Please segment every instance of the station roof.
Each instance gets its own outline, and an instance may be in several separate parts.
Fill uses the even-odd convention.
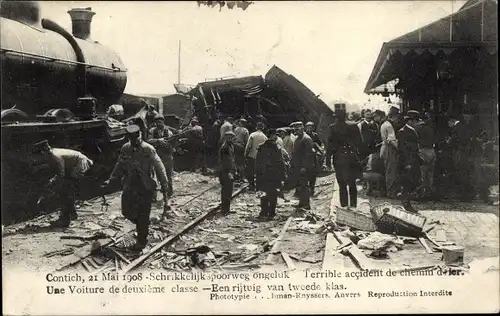
[[[456,12],[425,26],[383,44],[376,62],[365,88],[364,92],[370,94],[380,93],[380,86],[395,80],[400,74],[390,66],[392,57],[396,55],[406,55],[410,53],[418,55],[425,53],[435,55],[441,52],[448,55],[457,48],[468,47],[485,48],[488,53],[493,54],[498,52],[497,35],[498,21],[496,0],[469,0]]]

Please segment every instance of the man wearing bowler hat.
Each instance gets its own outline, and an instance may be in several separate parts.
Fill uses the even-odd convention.
[[[167,203],[168,189],[168,181],[164,165],[153,146],[142,140],[140,128],[136,125],[130,125],[126,127],[129,141],[122,146],[118,160],[112,173],[109,179],[103,183],[103,187],[107,187],[112,182],[121,180],[123,188],[121,199],[122,213],[127,219],[136,224],[137,230],[137,243],[131,248],[135,250],[141,250],[146,246],[149,229],[149,225],[152,202],[152,196],[156,189],[156,182],[153,176],[153,170],[161,184],[164,199],[164,203]]]
[[[417,212],[411,205],[410,200],[419,184],[421,171],[420,170],[419,139],[415,129],[420,115],[418,111],[413,110],[409,110],[404,118],[405,125],[397,132],[399,156],[399,167],[401,176],[402,192],[401,197],[404,208],[408,211],[413,212]]]

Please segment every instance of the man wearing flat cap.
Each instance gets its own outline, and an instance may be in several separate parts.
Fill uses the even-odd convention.
[[[219,181],[221,185],[221,209],[222,213],[226,215],[230,212],[230,207],[233,190],[234,174],[235,176],[236,168],[234,150],[234,141],[235,135],[233,131],[227,131],[224,135],[224,140],[220,147],[218,156],[218,160],[219,164],[218,173]]]
[[[169,197],[173,195],[173,180],[172,182],[174,160],[173,156],[174,150],[174,144],[170,143],[174,141],[165,140],[173,136],[173,133],[167,128],[165,124],[165,120],[164,116],[158,113],[154,118],[155,126],[150,131],[148,137],[148,141],[156,150],[165,167],[168,180],[168,191],[167,193]]]
[[[258,122],[256,127],[256,131],[250,134],[245,148],[245,152],[246,166],[247,179],[249,183],[249,190],[255,190],[255,162],[257,154],[257,148],[261,145],[269,138],[263,133],[264,125],[262,122]]]
[[[236,172],[235,176],[237,180],[243,180],[245,173],[245,148],[248,141],[249,136],[249,132],[246,127],[247,121],[243,118],[237,121],[236,126],[234,130],[235,137],[234,142],[235,156],[236,168]]]
[[[302,122],[294,122],[294,132],[297,137],[294,146],[294,150],[292,154],[291,166],[292,172],[297,189],[297,193],[299,200],[298,208],[311,209],[310,202],[310,198],[311,194],[309,185],[309,181],[314,170],[315,164],[315,154],[313,148],[314,144],[311,138],[304,132],[304,126]]]
[[[136,225],[137,229],[137,242],[132,248],[135,250],[141,250],[146,246],[149,229],[149,225],[153,194],[156,190],[157,185],[153,175],[155,173],[161,185],[164,199],[164,203],[167,203],[168,189],[169,185],[164,165],[153,146],[142,140],[140,128],[136,125],[130,125],[126,127],[129,141],[122,146],[118,160],[112,173],[109,179],[103,183],[103,187],[107,187],[112,182],[121,180],[123,190],[121,198],[122,215]]]
[[[415,129],[417,125],[420,114],[414,110],[409,110],[404,118],[406,123],[397,133],[399,156],[399,166],[401,177],[402,192],[401,197],[402,203],[405,209],[410,212],[417,212],[411,205],[410,201],[420,183],[420,177],[421,173],[420,168],[419,141],[418,135]]]
[[[54,226],[68,227],[72,219],[77,219],[77,214],[75,206],[75,202],[79,192],[80,181],[93,164],[93,161],[78,151],[64,148],[52,148],[46,139],[44,141],[37,143],[32,147],[35,154],[41,154],[51,170],[55,175],[49,181],[48,186],[53,189],[58,196],[61,204],[61,211],[59,219],[51,224]]]

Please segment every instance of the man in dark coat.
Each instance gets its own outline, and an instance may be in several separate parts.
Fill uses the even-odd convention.
[[[309,181],[309,187],[311,196],[315,195],[315,186],[317,177],[321,171],[322,163],[323,163],[324,151],[322,147],[322,143],[319,136],[315,131],[313,122],[307,122],[305,128],[306,133],[311,137],[314,146],[313,149],[315,153],[315,166],[311,174]]]
[[[261,211],[258,217],[269,218],[274,218],[276,209],[278,196],[286,178],[286,170],[285,163],[283,159],[282,150],[276,142],[277,138],[276,130],[271,130],[268,135],[269,137],[258,149],[256,160],[256,184],[257,190],[265,192],[265,194],[261,199]]]
[[[336,176],[339,187],[339,194],[341,207],[357,207],[357,193],[356,180],[362,177],[362,169],[359,156],[359,151],[361,144],[361,138],[359,130],[356,124],[346,120],[346,113],[343,111],[336,111],[336,122],[332,128],[329,140],[333,157]]]
[[[221,185],[221,210],[224,215],[228,214],[230,210],[230,206],[233,189],[233,185],[236,168],[235,160],[234,147],[233,143],[235,136],[234,132],[228,130],[224,135],[224,140],[220,147],[219,152],[219,171],[218,169],[219,177],[219,181]]]
[[[379,132],[377,124],[373,120],[373,115],[370,110],[366,110],[364,114],[364,118],[358,125],[361,135],[363,145],[362,152],[363,158],[365,158],[372,153],[378,150],[376,146],[377,144],[377,139]]]
[[[206,148],[205,135],[203,129],[199,124],[198,118],[193,118],[191,122],[190,133],[189,131],[188,137],[190,145],[190,149],[193,156],[193,162],[191,167],[192,171],[196,171],[200,167],[201,171],[204,175],[207,171],[206,154]]]
[[[296,184],[299,201],[298,208],[310,209],[310,195],[309,180],[314,169],[315,165],[315,154],[313,150],[314,145],[312,140],[304,131],[304,126],[302,122],[296,122],[293,124],[295,133],[297,137],[294,144],[294,149],[291,162],[293,176]]]
[[[420,113],[414,110],[409,110],[404,118],[406,123],[397,133],[399,156],[399,167],[401,176],[402,192],[401,197],[404,208],[408,211],[413,212],[417,212],[411,205],[410,200],[420,182],[420,166],[419,143],[418,135],[415,129],[417,125]]]
[[[458,119],[458,116],[451,115],[448,119],[448,125],[450,128],[450,136],[447,142],[451,145],[452,151],[452,156],[454,173],[454,180],[456,181],[458,189],[457,192],[459,195],[461,200],[465,202],[472,200],[474,193],[473,187],[471,183],[471,178],[473,166],[471,162],[472,160],[470,149],[471,143],[471,139],[466,124]]]
[[[173,171],[174,157],[173,159],[174,148],[173,144],[168,141],[167,139],[173,136],[173,133],[166,127],[165,123],[165,119],[163,115],[157,114],[155,118],[155,126],[150,131],[148,137],[149,137],[148,142],[155,148],[165,167],[168,180],[168,191],[167,193],[169,197],[173,195]]]
[[[432,121],[432,117],[430,113],[426,111],[424,119],[416,128],[419,139],[419,146],[421,161],[421,169],[422,189],[424,196],[431,197],[434,193],[434,187],[433,183],[436,158],[435,145],[435,132],[434,125]]]

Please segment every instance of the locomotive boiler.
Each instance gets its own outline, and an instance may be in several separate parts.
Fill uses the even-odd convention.
[[[53,147],[72,148],[83,152],[96,162],[88,181],[99,181],[108,175],[115,161],[119,147],[125,142],[125,124],[107,118],[105,110],[122,96],[127,81],[126,68],[117,53],[91,38],[91,22],[95,13],[89,8],[79,8],[68,11],[72,21],[72,34],[55,22],[41,17],[39,4],[29,1],[1,1],[1,37],[0,42],[2,111],[1,116],[2,151],[2,218],[8,222],[14,211],[17,215],[33,213],[36,209],[36,202],[42,193],[44,184],[50,175],[40,167],[44,163],[31,154],[31,145],[46,138]]]

